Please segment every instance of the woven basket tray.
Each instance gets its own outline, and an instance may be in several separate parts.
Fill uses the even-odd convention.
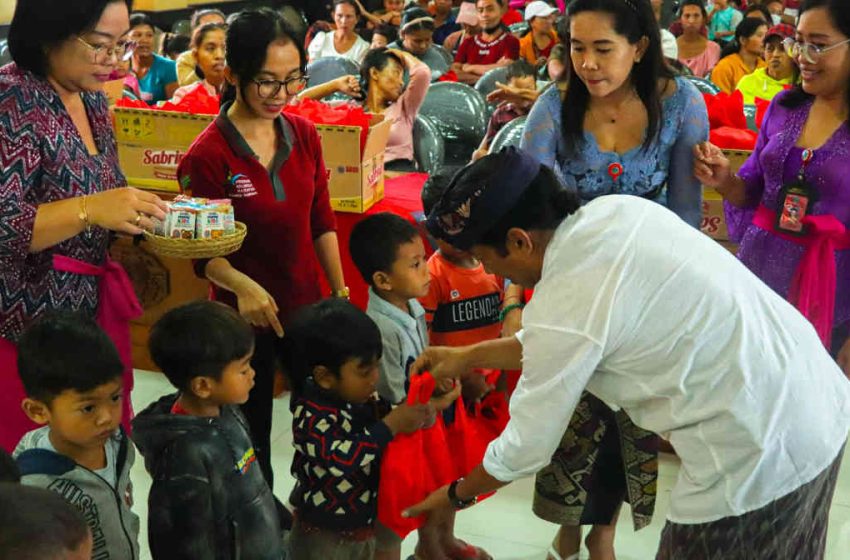
[[[146,231],[144,235],[147,246],[153,253],[166,257],[186,259],[203,259],[224,256],[235,252],[239,250],[247,233],[247,228],[245,224],[237,221],[235,225],[235,233],[214,239],[180,239],[158,236]]]

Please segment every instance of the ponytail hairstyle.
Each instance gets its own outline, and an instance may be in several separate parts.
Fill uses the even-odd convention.
[[[838,29],[843,35],[850,37],[850,9],[847,8],[846,0],[805,0],[800,7],[799,15],[801,16],[807,11],[817,8],[825,8],[834,27]],[[797,84],[787,95],[785,95],[778,101],[782,106],[790,108],[796,108],[807,103],[815,97],[810,94],[806,93],[803,89],[801,84]],[[850,108],[850,84],[848,84],[848,89],[846,93],[845,102],[846,106]],[[850,129],[850,120],[845,124]]]
[[[660,29],[656,20],[649,0],[575,0],[568,9],[569,18],[584,12],[600,12],[613,16],[615,32],[627,39],[630,44],[636,44],[644,37],[648,39],[648,47],[640,62],[635,63],[629,79],[647,111],[648,123],[646,138],[643,144],[644,150],[656,141],[662,114],[661,94],[659,90],[659,81],[663,79],[672,80],[674,75],[665,62],[661,47]],[[574,157],[584,144],[584,118],[589,106],[590,94],[583,80],[575,79],[576,73],[568,51],[565,62],[566,74],[572,77],[562,103],[562,134],[565,144],[567,157]],[[569,50],[570,40],[569,35],[564,43]]]
[[[226,33],[228,29],[228,25],[221,23],[207,23],[195,29],[192,35],[190,47],[193,49],[200,49],[208,33],[218,30]],[[199,63],[195,65],[195,74],[202,80],[206,79]]]
[[[230,22],[227,30],[226,47],[226,63],[238,81],[240,90],[244,98],[246,85],[257,76],[265,62],[269,45],[276,42],[291,44],[297,49],[302,72],[306,73],[306,54],[303,45],[297,39],[295,33],[278,13],[268,8],[259,8],[241,11]],[[222,95],[222,104],[236,100],[236,87],[228,83]]]
[[[721,59],[740,52],[744,41],[755,35],[759,28],[764,27],[769,27],[769,24],[757,18],[745,18],[738,26],[735,31],[735,36],[734,40],[724,47],[721,53]]]
[[[379,72],[384,70],[390,62],[394,60],[403,68],[405,67],[404,61],[397,55],[389,50],[387,47],[369,50],[361,64],[359,81],[361,93],[360,97],[360,101],[365,101],[368,97],[368,91],[371,84],[371,80],[370,71],[374,68]]]

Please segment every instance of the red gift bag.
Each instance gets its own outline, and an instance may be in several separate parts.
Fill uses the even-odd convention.
[[[373,117],[365,112],[361,106],[353,103],[346,103],[334,106],[311,99],[302,99],[284,107],[284,112],[298,115],[316,124],[343,126],[356,126],[361,128],[360,141],[361,158],[367,141],[369,127]]]
[[[435,473],[433,465],[446,460],[448,454],[442,422],[439,414],[435,425],[410,434],[399,434],[390,443],[385,450],[381,465],[381,473],[378,494],[378,520],[403,539],[412,531],[422,527],[425,522],[425,517],[411,518],[404,518],[400,515],[404,510],[422,501],[433,491],[446,483],[436,481],[446,474],[441,467],[439,474]],[[428,373],[411,377],[407,401],[409,405],[428,403],[435,386],[435,381]]]
[[[756,132],[746,129],[742,129],[725,126],[710,130],[710,142],[721,149],[738,150],[754,150],[758,136]]]

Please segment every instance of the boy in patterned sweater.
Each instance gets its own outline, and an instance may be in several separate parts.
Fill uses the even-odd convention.
[[[375,553],[375,530],[380,459],[386,446],[397,433],[412,433],[422,427],[432,414],[430,405],[399,405],[381,419],[382,411],[389,411],[389,402],[374,400],[382,351],[381,335],[377,327],[367,315],[346,301],[330,299],[302,309],[288,326],[284,342],[283,365],[292,385],[293,434],[295,450],[291,471],[297,482],[290,499],[296,510],[290,543],[292,560],[326,560],[332,558],[344,558],[348,560],[371,560]]]

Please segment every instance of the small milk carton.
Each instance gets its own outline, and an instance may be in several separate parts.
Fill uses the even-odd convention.
[[[171,212],[168,225],[167,236],[171,238],[193,239],[195,237],[197,213],[196,210],[189,208],[182,208],[176,207]]]

